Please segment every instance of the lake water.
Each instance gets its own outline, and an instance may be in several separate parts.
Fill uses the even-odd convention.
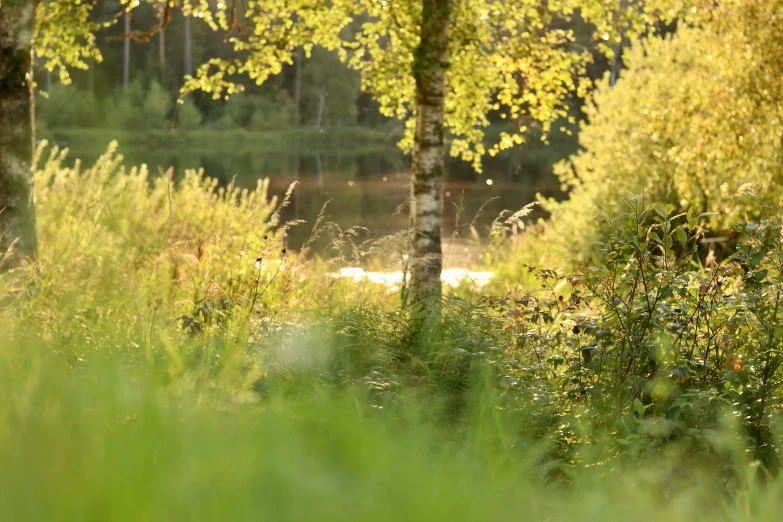
[[[205,174],[227,185],[233,178],[240,187],[253,187],[260,178],[270,178],[269,194],[282,198],[291,183],[298,182],[291,204],[284,212],[283,219],[305,219],[309,224],[297,227],[291,231],[290,246],[296,248],[309,237],[313,222],[326,202],[328,219],[345,228],[358,225],[369,229],[364,238],[379,237],[405,229],[409,223],[407,209],[394,213],[409,197],[409,159],[393,145],[381,146],[374,150],[297,150],[279,151],[185,150],[127,149],[120,146],[119,152],[124,155],[126,167],[146,163],[153,172],[173,167],[177,174],[192,168],[203,168]],[[451,158],[447,158],[447,177],[444,193],[444,237],[455,232],[455,217],[460,206],[461,224],[470,223],[483,205],[482,215],[476,220],[476,230],[484,237],[494,218],[503,210],[515,211],[535,200],[537,193],[557,197],[561,195],[558,181],[551,173],[551,165],[530,162],[518,153],[510,152],[486,160],[483,174],[476,174],[467,163]],[[90,165],[99,153],[71,150],[70,158],[82,158],[84,165]],[[463,236],[470,235],[466,228],[460,231]]]

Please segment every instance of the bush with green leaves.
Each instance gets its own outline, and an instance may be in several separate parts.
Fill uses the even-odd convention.
[[[173,105],[171,95],[154,79],[145,94],[145,97],[142,106],[142,114],[146,129],[167,129],[171,126],[170,113]]]
[[[783,91],[770,87],[783,68],[779,43],[783,35],[777,0],[753,0],[748,6],[727,8],[718,19],[699,28],[681,27],[671,38],[652,38],[635,44],[625,53],[625,68],[614,88],[606,77],[600,82],[585,110],[587,117],[578,139],[583,150],[555,169],[563,185],[571,191],[567,202],[546,201],[545,207],[553,216],[545,235],[554,247],[553,252],[583,260],[596,251],[590,242],[607,236],[598,219],[599,204],[616,205],[629,194],[644,194],[648,200],[672,204],[678,209],[696,208],[700,212],[714,211],[707,224],[718,235],[728,234],[737,220],[758,218],[759,208],[736,196],[751,188],[767,205],[783,202],[783,163],[779,160],[783,134]]]
[[[293,102],[287,94],[281,92],[273,99],[263,96],[255,96],[250,99],[253,106],[252,118],[249,123],[249,129],[257,131],[264,131],[289,128],[296,124],[296,117],[297,113],[296,108]]]
[[[56,84],[44,95],[39,95],[36,102],[36,117],[49,129],[69,129],[85,127],[99,127],[104,124],[103,109],[99,101],[89,92],[72,87]]]
[[[190,97],[186,97],[182,102],[183,103],[177,105],[177,119],[175,123],[175,127],[180,130],[194,130],[200,128],[203,119],[200,111]]]
[[[358,116],[358,107],[356,103],[345,103],[346,100],[356,100],[361,93],[359,75],[356,71],[344,69],[336,53],[317,48],[313,52],[312,60],[320,65],[316,67],[308,67],[304,69],[303,76],[302,103],[302,113],[307,115],[305,123],[312,125],[316,122],[320,107],[322,95],[324,100],[322,124],[328,126],[344,125],[348,126],[356,123]]]
[[[781,407],[779,398],[783,380],[779,370],[783,361],[783,251],[781,218],[757,196],[746,195],[745,205],[758,207],[759,221],[738,223],[734,228],[739,240],[736,252],[720,265],[711,257],[703,264],[705,223],[714,216],[691,210],[677,214],[673,204],[646,204],[640,196],[625,201],[622,213],[604,209],[600,214],[609,235],[596,247],[601,255],[572,275],[561,275],[554,270],[526,265],[539,288],[489,299],[487,304],[505,320],[504,331],[509,332],[504,352],[496,357],[498,375],[512,402],[537,401],[547,426],[562,425],[569,411],[589,411],[593,432],[580,434],[587,439],[612,432],[619,447],[651,448],[674,440],[707,451],[726,411],[743,425],[747,446],[769,470],[777,467],[778,440],[772,440],[771,427]],[[563,438],[573,440],[575,434],[565,434]]]
[[[140,130],[144,128],[145,122],[140,109],[144,103],[144,91],[143,86],[139,80],[133,80],[127,87],[117,94],[114,105],[107,116],[107,122],[110,127],[128,130]]]
[[[148,88],[138,79],[132,82],[125,89],[118,93],[113,110],[107,115],[108,122],[111,126],[127,130],[165,130],[171,127],[171,110],[173,106],[173,101],[170,94],[165,91],[158,82],[153,80]]]
[[[246,320],[252,313],[252,304],[272,309],[271,295],[278,297],[293,276],[290,265],[281,262],[285,227],[277,226],[276,199],[267,197],[267,182],[261,180],[253,190],[218,186],[218,182],[195,171],[186,171],[178,180],[171,169],[163,175],[152,176],[145,166],[124,170],[114,142],[94,166],[84,169],[77,163],[72,169],[65,166],[65,152],[55,149],[35,173],[36,200],[40,246],[35,296],[31,296],[29,312],[56,335],[71,331],[68,342],[90,344],[83,338],[109,329],[122,334],[128,343],[142,343],[143,322],[150,328],[168,329],[180,325],[185,331],[214,327],[220,323]],[[85,328],[63,327],[60,310],[76,307],[93,318]],[[20,281],[14,277],[0,278],[0,284],[6,292]],[[26,293],[31,289],[23,285],[18,290]]]

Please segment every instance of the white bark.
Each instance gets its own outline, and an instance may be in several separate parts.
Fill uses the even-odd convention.
[[[415,56],[414,73],[416,84],[416,125],[412,164],[411,216],[413,265],[411,271],[411,288],[414,298],[414,306],[418,309],[438,310],[441,293],[442,249],[441,244],[442,190],[445,167],[444,105],[447,83],[450,0],[424,0],[420,44]]]
[[[37,242],[33,187],[34,109],[32,88],[32,38],[36,0],[3,0],[0,12],[0,257],[13,246],[14,254],[10,260],[11,265],[24,258],[35,258],[37,251]]]

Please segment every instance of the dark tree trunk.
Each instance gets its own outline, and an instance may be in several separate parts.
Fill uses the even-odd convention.
[[[302,67],[303,55],[302,48],[298,47],[296,55],[294,89],[294,102],[296,110],[296,124],[298,127],[301,123],[301,85]]]
[[[34,259],[37,254],[37,238],[33,188],[34,114],[34,101],[32,89],[32,38],[36,5],[36,0],[2,0],[0,11],[0,258],[12,248],[13,254],[9,260],[12,265],[25,258]],[[7,267],[9,263],[3,263],[3,267]]]
[[[161,85],[165,85],[166,67],[166,54],[165,33],[165,29],[161,29],[159,32],[159,59],[161,71]],[[161,27],[165,22],[165,5],[162,4],[160,8],[160,19]]]
[[[185,16],[184,35],[184,74],[192,76],[193,72],[192,61],[191,36],[191,16]]]
[[[129,36],[131,29],[131,15],[129,11],[126,11],[124,15],[124,46],[123,69],[123,88],[127,88],[130,80],[130,36]]]
[[[445,168],[444,104],[447,85],[448,50],[451,0],[424,0],[421,28],[421,40],[415,56],[414,75],[416,86],[416,118],[415,139],[412,160],[412,184],[411,207],[412,247],[411,290],[414,300],[414,309],[425,312],[427,316],[439,313],[441,290],[442,252],[441,240],[442,190]]]

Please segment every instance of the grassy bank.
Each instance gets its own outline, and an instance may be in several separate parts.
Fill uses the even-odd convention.
[[[271,131],[251,131],[241,128],[226,130],[209,129],[164,131],[151,129],[139,131],[127,131],[119,129],[83,128],[59,129],[40,128],[37,137],[58,145],[92,153],[103,153],[110,140],[116,140],[126,149],[174,149],[225,152],[250,151],[257,152],[270,151],[297,152],[312,150],[342,150],[355,154],[395,148],[403,133],[402,126],[393,122],[385,126],[373,128],[358,126],[333,127],[321,129],[305,127]],[[574,153],[578,149],[574,134],[578,131],[574,125],[566,124],[564,128],[568,128],[573,133],[552,132],[548,144],[541,143],[539,134],[532,132],[523,149],[501,152],[516,158],[520,166],[542,168],[551,171],[552,165]],[[508,126],[496,125],[486,129],[486,144],[493,144],[500,141],[501,133],[510,131]]]
[[[128,148],[148,148],[163,149],[170,148],[200,150],[262,151],[266,150],[279,151],[318,149],[327,150],[331,148],[357,150],[376,150],[382,147],[393,147],[402,135],[396,127],[380,128],[349,127],[322,129],[309,127],[288,130],[268,131],[249,131],[242,129],[224,130],[160,131],[156,130],[128,131],[113,129],[42,129],[37,137],[81,151],[103,152],[108,144],[110,136]]]
[[[415,329],[405,281],[392,288],[333,275],[373,255],[378,270],[407,270],[403,233],[358,246],[353,232],[323,220],[311,225],[311,236],[327,238],[329,246],[316,252],[287,250],[284,241],[296,223],[282,223],[279,215],[290,199],[269,200],[265,180],[253,190],[219,189],[216,181],[192,173],[177,182],[139,170],[123,171],[112,150],[87,170],[66,169],[58,156],[39,166],[35,181],[41,247],[38,263],[0,273],[0,510],[9,520],[305,520],[706,520],[777,521],[783,487],[778,456],[783,428],[781,420],[783,254],[780,220],[771,214],[763,224],[739,224],[736,256],[715,267],[703,264],[698,236],[703,215],[674,215],[665,207],[630,199],[626,213],[604,216],[612,228],[601,257],[582,269],[540,264],[548,245],[517,228],[524,211],[497,220],[484,262],[498,275],[484,288],[466,281],[446,288],[440,321],[428,332]]]

